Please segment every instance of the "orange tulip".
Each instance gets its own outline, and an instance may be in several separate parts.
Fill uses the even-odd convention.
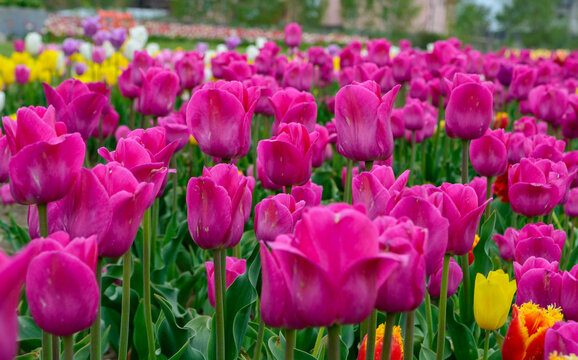
[[[401,328],[398,326],[394,326],[393,330],[392,339],[390,360],[403,360],[403,340],[401,336]],[[374,360],[381,360],[382,345],[382,341],[384,336],[385,328],[384,324],[380,324],[376,331],[376,336],[375,353]],[[365,360],[366,356],[366,350],[367,334],[361,344],[357,359],[358,360]]]
[[[562,321],[563,317],[560,309],[551,307],[547,309],[542,308],[537,305],[530,302],[526,303],[521,306],[513,305],[512,320],[509,327],[503,344],[502,355],[503,360],[539,360],[543,359],[544,343],[546,332],[550,328],[558,321]]]

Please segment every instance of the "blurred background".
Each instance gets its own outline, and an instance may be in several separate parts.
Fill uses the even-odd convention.
[[[299,22],[307,32],[323,34],[335,33],[371,37],[385,37],[394,41],[404,38],[410,39],[415,46],[423,47],[436,40],[454,36],[482,50],[492,50],[504,46],[543,48],[565,48],[570,49],[578,47],[578,0],[30,0],[29,0],[0,0],[0,30],[5,40],[21,36],[24,30],[42,30],[42,24],[52,13],[64,16],[94,16],[97,9],[109,9],[130,14],[131,20],[145,20],[172,23],[217,25],[231,27],[249,27],[273,30],[282,28],[287,22]],[[37,15],[26,14],[24,24],[17,24],[17,17],[4,9],[17,8],[21,11],[33,9]],[[178,38],[179,34],[172,34],[172,38]]]

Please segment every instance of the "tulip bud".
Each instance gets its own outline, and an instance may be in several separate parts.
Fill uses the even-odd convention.
[[[509,275],[504,273],[502,269],[495,271],[490,271],[487,277],[480,273],[476,274],[474,294],[474,316],[479,327],[486,330],[496,330],[500,328],[504,325],[509,313],[514,295],[516,291],[516,284],[515,280],[509,281]]]

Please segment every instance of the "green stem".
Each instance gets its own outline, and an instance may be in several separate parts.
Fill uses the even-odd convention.
[[[427,336],[427,341],[428,347],[432,347],[430,346],[433,345],[433,320],[431,306],[431,298],[429,292],[426,291],[425,299],[425,303],[426,319],[428,327]]]
[[[328,355],[328,360],[340,360],[340,325],[333,325],[328,328],[328,345],[327,349]]]
[[[469,182],[468,172],[469,156],[468,152],[469,146],[469,141],[467,140],[462,140],[462,175],[461,180],[462,178],[462,184],[468,184]]]
[[[45,360],[52,360],[52,335],[44,331],[42,331],[42,359]]]
[[[54,335],[52,337],[52,359],[55,360],[59,360],[60,358],[60,340],[58,336]]]
[[[365,162],[365,171],[368,172],[372,170],[374,163],[374,161],[370,160],[369,160]]]
[[[294,329],[286,329],[285,332],[285,360],[293,360],[294,358],[294,351],[296,344],[296,330]]]
[[[91,359],[101,359],[101,310],[100,306],[101,302],[101,296],[99,296],[98,305],[97,315],[90,332],[91,338]],[[100,256],[97,261],[96,274],[96,280],[99,291],[99,295],[101,291],[101,284],[103,264],[103,260]]]
[[[492,189],[493,177],[488,177],[486,178],[487,182],[487,187],[486,200],[493,198],[492,197]],[[485,220],[489,219],[491,207],[491,202],[486,206],[485,213]]]
[[[260,317],[259,321],[259,325],[257,339],[255,346],[253,360],[260,360],[261,356],[261,351],[264,333],[264,330],[265,326],[263,321],[261,317]]]
[[[347,161],[347,168],[345,185],[344,194],[344,202],[351,204],[352,202],[352,176],[353,160],[349,159]]]
[[[415,168],[415,164],[416,144],[416,132],[412,130],[411,141],[411,149],[410,166],[409,168],[412,173],[410,177],[410,183],[412,184],[416,183],[412,180],[415,180],[415,174],[416,176]]]
[[[414,325],[415,315],[415,310],[407,313],[406,322],[406,337],[404,347],[404,358],[408,360],[413,360]]]
[[[151,217],[151,225],[150,238],[151,236],[150,244],[151,254],[150,258],[151,262],[150,263],[151,269],[155,269],[155,262],[157,251],[156,253],[157,243],[158,224],[159,216],[159,209],[160,207],[158,199],[155,199],[152,205],[151,212],[152,210]]]
[[[63,360],[73,360],[74,358],[74,346],[73,335],[68,336],[62,337],[63,347]]]
[[[490,336],[490,332],[489,330],[485,330],[486,334],[485,338],[484,351],[483,360],[487,360],[488,356],[489,342]]]
[[[381,360],[388,360],[390,359],[392,339],[393,329],[395,322],[396,313],[388,312],[386,315],[386,320],[385,327],[384,336],[382,340],[382,347]]]
[[[173,156],[171,160],[172,164],[172,168],[176,170],[173,174],[173,180],[172,178],[173,186],[172,193],[173,197],[172,202],[172,206],[173,214],[177,215],[178,205],[178,178],[177,167],[178,169],[177,162],[177,156]]]
[[[216,309],[215,313],[216,335],[216,359],[225,359],[225,331],[224,324],[225,326],[224,311],[224,288],[223,283],[224,273],[222,267],[222,262],[223,260],[222,253],[226,250],[220,249],[213,250],[214,263],[215,301]]]
[[[47,204],[37,204],[38,213],[39,221],[39,228],[40,236],[43,237],[49,236],[48,235],[47,212]]]
[[[450,258],[450,254],[445,254],[444,257],[441,290],[439,303],[438,330],[437,355],[436,360],[443,360],[445,341],[446,313],[447,302],[448,280]]]
[[[324,327],[320,327],[322,328],[319,328],[318,334],[316,339],[312,355],[313,355],[313,357],[317,359],[318,358],[321,346],[321,342],[324,334]]]
[[[373,360],[375,355],[376,328],[377,324],[377,310],[373,309],[370,315],[368,323],[368,328],[366,346],[366,360]]]
[[[576,218],[572,218],[569,222],[570,227],[567,252],[565,256],[565,267],[568,271],[569,269],[570,263],[570,259],[573,249],[574,251],[575,236]]]
[[[232,248],[232,256],[236,258],[241,259],[242,258],[241,251],[241,247],[240,243],[238,244]]]
[[[130,101],[130,108],[129,121],[130,129],[132,130],[134,129],[135,115],[135,104],[136,98]]]
[[[151,243],[152,239],[151,226],[151,210],[150,208],[145,211],[143,223],[143,277],[144,287],[143,291],[144,299],[145,325],[149,355],[148,353],[149,359],[155,359],[155,345],[151,304],[151,283],[150,279],[151,265]]]
[[[466,305],[464,309],[462,309],[464,317],[467,323],[471,323],[471,310],[472,308],[470,298],[470,292],[471,288],[470,284],[469,267],[469,257],[468,253],[467,253],[460,256],[461,261],[461,265],[463,276],[463,290],[462,295],[465,299],[464,304]]]
[[[123,255],[123,272],[122,295],[121,325],[120,329],[119,356],[119,360],[126,360],[128,351],[129,328],[130,318],[130,283],[132,255],[130,249]]]

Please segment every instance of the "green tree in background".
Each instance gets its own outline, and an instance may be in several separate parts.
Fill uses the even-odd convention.
[[[387,22],[388,27],[390,30],[390,36],[393,38],[400,38],[407,34],[411,29],[412,22],[419,14],[421,10],[421,7],[416,5],[414,0],[384,0],[384,9],[383,15]]]
[[[454,24],[455,36],[467,43],[473,43],[487,36],[489,32],[491,21],[491,13],[489,8],[483,5],[476,3],[472,0],[466,0],[460,2],[457,6],[456,20]]]
[[[562,1],[558,0],[511,0],[509,3],[505,4],[501,12],[497,15],[497,19],[506,36],[506,41],[518,45],[529,47],[536,47],[557,48],[567,46],[569,41],[568,30],[568,12],[560,7]]]

